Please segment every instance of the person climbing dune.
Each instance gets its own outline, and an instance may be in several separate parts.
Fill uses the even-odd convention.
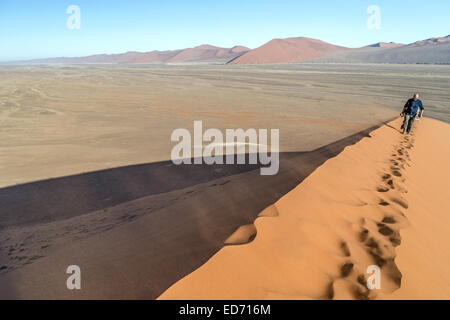
[[[403,109],[401,114],[404,118],[403,124],[401,128],[403,130],[403,134],[407,133],[410,134],[412,130],[416,117],[423,118],[424,108],[422,101],[419,98],[419,94],[415,93],[412,98],[407,101]]]

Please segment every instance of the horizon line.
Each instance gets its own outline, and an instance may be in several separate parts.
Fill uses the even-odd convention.
[[[289,39],[302,38],[321,41],[331,45],[338,46],[349,49],[358,49],[372,46],[376,44],[385,43],[389,44],[394,43],[405,46],[421,41],[424,41],[432,39],[450,37],[450,34],[448,35],[432,37],[427,39],[417,40],[413,42],[407,44],[403,43],[399,43],[392,41],[380,41],[359,47],[349,47],[343,46],[339,44],[334,43],[325,41],[317,38],[313,38],[305,36],[297,36],[282,38],[273,38],[254,48],[247,47],[246,45],[238,44],[231,47],[222,47],[214,45],[209,43],[205,43],[198,45],[190,47],[175,49],[156,49],[148,51],[143,51],[129,50],[124,52],[106,53],[96,53],[84,55],[74,56],[49,56],[40,58],[36,58],[16,60],[15,59],[9,60],[0,60],[0,63],[23,62],[27,62],[37,60],[60,59],[64,59],[83,58],[97,56],[106,56],[121,55],[129,53],[136,53],[145,54],[155,52],[170,52],[181,51],[189,49],[194,49],[203,46],[210,46],[221,49],[232,49],[236,47],[244,47],[250,50],[248,51],[254,50],[274,40],[284,40]]]

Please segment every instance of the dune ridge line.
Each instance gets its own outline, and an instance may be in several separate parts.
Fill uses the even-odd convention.
[[[431,119],[419,123],[413,136],[404,136],[399,133],[400,120],[396,120],[376,130],[355,145],[347,147],[340,155],[327,161],[297,187],[263,212],[252,227],[239,228],[227,241],[235,245],[225,247],[201,267],[168,289],[159,299],[386,299],[448,299],[450,295],[450,278],[445,272],[449,257],[442,258],[442,253],[450,252],[447,233],[450,220],[446,215],[450,207],[450,201],[436,196],[437,191],[427,187],[439,171],[439,190],[448,190],[450,173],[444,159],[450,156],[450,143],[445,139],[450,130],[450,125]],[[366,271],[372,264],[381,267],[381,289],[369,290],[365,284],[369,275]]]

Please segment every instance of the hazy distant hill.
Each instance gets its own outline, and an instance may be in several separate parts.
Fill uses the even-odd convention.
[[[145,53],[143,53],[133,59],[128,60],[123,63],[163,63],[173,57],[180,53],[183,50],[173,50],[171,51],[153,51]]]
[[[445,37],[433,38],[417,42],[407,45],[381,46],[376,47],[372,46],[344,51],[335,52],[327,56],[307,61],[310,62],[343,63],[388,63],[411,64],[450,64],[450,36]]]
[[[260,47],[253,50],[251,50],[230,62],[230,64],[259,64],[282,63],[294,63],[324,56],[336,51],[342,50],[346,51],[348,48],[333,45],[319,40],[302,37],[297,38],[277,39],[272,40]]]
[[[236,46],[232,48],[224,48],[208,45],[203,45],[182,50],[168,51],[155,51],[143,54],[135,59],[125,62],[128,63],[172,63],[205,62],[221,62],[225,63],[230,60],[248,51],[248,48],[240,46]]]
[[[76,63],[74,64],[81,63],[79,64],[88,63],[108,63],[113,64],[120,63],[124,63],[128,61],[133,60],[141,56],[144,53],[136,52],[128,52],[123,54],[113,54],[109,55],[105,54],[94,55],[85,57],[62,57],[54,58],[38,59],[23,61],[18,61],[18,63],[50,63],[48,64],[55,63]]]
[[[109,55],[105,54],[95,55],[84,57],[79,57],[69,58],[65,57],[42,59],[38,59],[26,61],[20,61],[17,63],[32,63],[36,64],[43,63],[47,64],[58,63],[87,64],[91,63],[102,64],[119,64],[158,63],[171,63],[220,62],[225,63],[232,59],[237,57],[248,51],[248,48],[241,46],[236,46],[232,48],[222,48],[209,45],[203,45],[197,47],[180,50],[162,51],[153,51],[144,53],[138,52],[129,52],[122,54],[113,54]]]

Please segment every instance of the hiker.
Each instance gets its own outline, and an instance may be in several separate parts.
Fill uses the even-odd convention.
[[[416,117],[422,118],[424,111],[424,107],[421,100],[419,98],[419,94],[415,93],[412,98],[407,101],[404,107],[401,115],[404,116],[404,121],[402,127],[403,133],[404,135],[406,131],[409,135],[410,134],[413,127]]]

